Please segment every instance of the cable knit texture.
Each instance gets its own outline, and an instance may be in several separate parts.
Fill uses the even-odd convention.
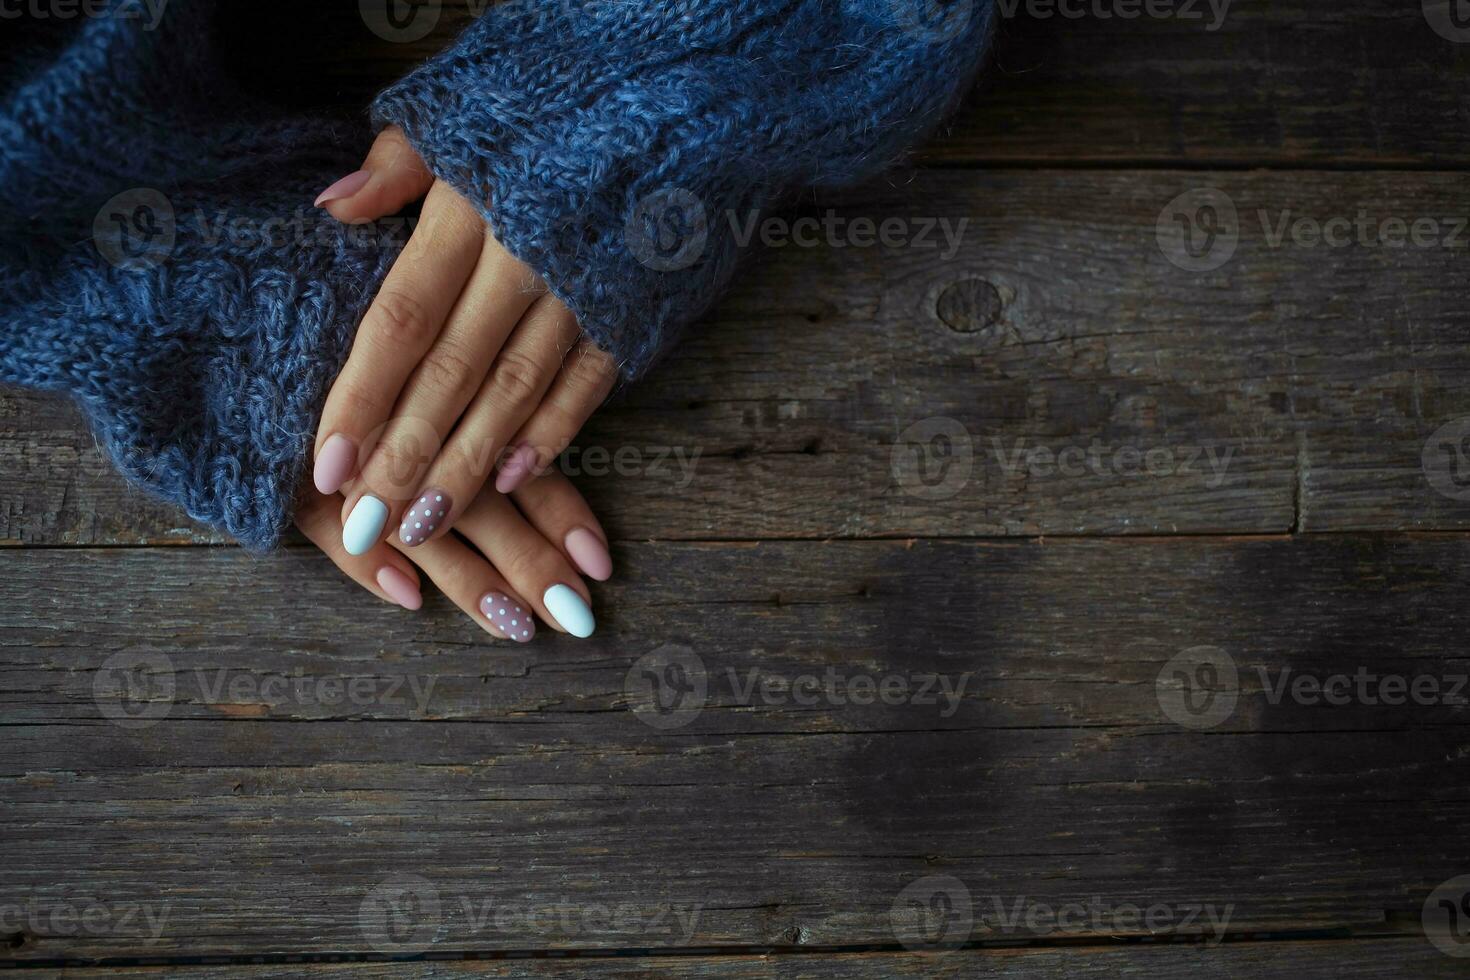
[[[359,165],[372,135],[363,121],[302,118],[253,101],[226,74],[216,34],[217,0],[172,0],[158,24],[130,17],[10,24],[8,60],[0,68],[0,311],[8,335],[0,359],[0,382],[70,393],[126,476],[253,548],[271,548],[288,525],[327,387],[343,362],[354,329],[403,242],[396,225],[348,229],[309,208],[314,193]],[[719,297],[742,253],[730,216],[774,208],[801,191],[856,184],[887,167],[949,111],[974,75],[991,20],[990,0],[684,0],[631,4],[615,0],[511,0],[484,13],[451,47],[379,96],[372,121],[400,124],[436,174],[479,205],[501,243],[542,275],[631,380],[644,373],[682,328]]]

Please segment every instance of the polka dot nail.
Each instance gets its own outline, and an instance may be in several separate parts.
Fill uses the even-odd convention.
[[[521,643],[529,642],[535,636],[535,626],[532,614],[521,602],[499,592],[490,592],[480,600],[480,610],[493,625],[509,638]]]
[[[410,509],[404,516],[399,533],[400,541],[405,545],[411,547],[424,543],[441,524],[452,507],[452,501],[449,495],[440,490],[428,490],[422,496],[412,503]]]

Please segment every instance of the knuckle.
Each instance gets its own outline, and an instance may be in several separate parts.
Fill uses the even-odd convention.
[[[616,367],[611,357],[594,348],[584,348],[580,354],[572,359],[567,372],[569,386],[579,393],[588,395],[600,393],[611,386],[616,376]]]
[[[543,370],[533,359],[516,351],[503,351],[492,368],[489,377],[489,384],[497,399],[503,405],[523,406],[532,402],[540,393],[542,386]]]
[[[370,388],[355,384],[341,385],[332,393],[340,399],[339,405],[332,406],[341,412],[341,418],[359,421],[379,418],[385,411],[385,406],[381,399]]]
[[[463,353],[448,345],[440,344],[430,351],[420,365],[420,380],[440,395],[465,403],[476,391],[480,379],[475,366]]]
[[[368,326],[370,333],[384,346],[395,350],[406,347],[418,347],[430,340],[435,326],[430,320],[426,306],[416,297],[399,289],[384,289],[378,296],[370,312]]]

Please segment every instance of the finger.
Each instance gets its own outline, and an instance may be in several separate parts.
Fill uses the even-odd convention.
[[[407,205],[428,193],[434,181],[433,175],[399,128],[394,125],[379,134],[361,170],[348,175],[324,190],[314,204],[323,207],[339,221],[354,223],[376,219],[397,213]]]
[[[386,505],[386,527],[399,527],[399,538],[406,546],[422,543],[435,533],[447,531],[457,517],[453,502],[473,500],[493,463],[492,455],[481,464],[478,479],[460,473],[440,480],[442,470],[432,466],[446,434],[453,430],[473,398],[488,384],[494,385],[496,356],[510,356],[505,346],[528,309],[546,289],[536,275],[487,235],[479,261],[444,328],[406,382],[394,409],[394,418],[362,466],[360,476],[345,489],[347,513],[353,512],[364,493]]]
[[[411,610],[418,610],[422,604],[419,577],[412,563],[386,544],[374,548],[362,555],[349,555],[342,546],[338,501],[333,497],[310,494],[297,509],[296,523],[303,533],[348,576],[378,597]]]
[[[583,497],[563,474],[554,470],[523,484],[513,495],[514,502],[523,515],[546,540],[559,545],[563,554],[585,575],[599,581],[607,581],[613,570],[606,534]]]
[[[531,476],[544,472],[567,447],[612,391],[617,379],[617,368],[613,358],[585,339],[566,359],[557,378],[532,416],[512,441],[517,450],[508,455],[496,481],[496,489],[504,494],[512,492]]]
[[[414,560],[445,595],[491,635],[526,644],[535,636],[536,628],[530,605],[516,593],[488,561],[455,535],[432,542],[414,552]]]
[[[317,435],[314,478],[319,493],[336,493],[372,451],[368,440],[387,421],[408,376],[437,337],[457,297],[473,271],[481,249],[484,225],[472,208],[449,189],[439,184],[430,194],[424,219],[390,272],[358,330],[348,361],[329,393]]]
[[[484,493],[470,506],[456,526],[456,530],[477,547],[519,594],[527,598],[537,614],[555,629],[582,638],[590,636],[596,628],[590,605],[590,593],[561,551],[550,543],[524,518],[507,497],[497,493]]]
[[[546,294],[531,307],[498,354],[480,389],[426,475],[422,487],[414,496],[398,532],[406,543],[417,544],[458,524],[455,502],[466,504],[475,500],[509,439],[533,413],[560,370],[568,349],[580,334],[575,317],[554,297]],[[433,503],[429,521],[422,520],[422,507]],[[439,497],[450,505],[441,508]]]

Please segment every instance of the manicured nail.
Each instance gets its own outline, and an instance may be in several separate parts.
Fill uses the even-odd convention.
[[[589,607],[577,592],[565,584],[556,584],[546,591],[543,598],[543,603],[554,620],[571,635],[580,638],[590,637],[595,629],[595,620]]]
[[[441,524],[452,505],[452,498],[442,490],[432,489],[426,491],[412,504],[401,525],[399,535],[401,541],[405,546],[413,547],[425,542]]]
[[[371,172],[364,170],[359,170],[342,178],[334,183],[321,193],[314,203],[314,207],[320,207],[324,204],[351,197],[363,188],[371,178]]]
[[[605,581],[611,576],[613,568],[611,558],[605,545],[594,533],[585,528],[578,527],[567,534],[564,544],[568,554],[583,573],[598,581]]]
[[[503,593],[493,591],[486,594],[480,601],[480,611],[500,632],[516,642],[523,643],[529,642],[535,636],[535,626],[532,615],[516,600]]]
[[[376,580],[382,590],[393,600],[408,610],[415,611],[422,607],[422,596],[419,588],[408,575],[391,566],[385,566],[377,572]]]
[[[519,487],[530,476],[536,460],[535,450],[528,446],[521,446],[510,455],[502,466],[495,483],[496,491],[502,494],[509,494]]]
[[[313,473],[314,483],[318,491],[324,495],[336,493],[352,474],[356,460],[356,450],[351,441],[339,434],[334,434],[324,444],[316,460]]]
[[[389,511],[388,507],[380,500],[370,495],[365,495],[357,502],[344,525],[342,539],[345,550],[351,555],[355,556],[364,554],[372,548],[381,537]]]

